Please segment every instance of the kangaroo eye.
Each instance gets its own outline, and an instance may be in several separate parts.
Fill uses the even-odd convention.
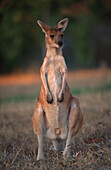
[[[63,38],[63,36],[65,35],[61,34],[61,38]]]
[[[51,38],[54,38],[54,35],[50,35]]]

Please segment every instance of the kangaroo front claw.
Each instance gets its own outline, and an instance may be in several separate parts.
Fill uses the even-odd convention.
[[[58,96],[58,101],[61,102],[64,100],[64,93],[60,93]]]
[[[48,92],[47,97],[47,102],[51,104],[53,102],[53,98],[50,92],[49,94]]]

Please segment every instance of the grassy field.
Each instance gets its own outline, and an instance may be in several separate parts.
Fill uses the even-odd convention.
[[[102,169],[111,170],[111,70],[104,70],[78,71],[69,73],[68,77],[68,81],[73,95],[79,98],[81,107],[83,114],[84,118],[84,122],[81,130],[78,135],[74,137],[71,149],[72,156],[67,159],[63,159],[62,153],[55,152],[50,149],[51,142],[45,139],[44,146],[45,160],[43,161],[36,162],[37,148],[37,141],[36,137],[33,132],[31,120],[35,105],[37,96],[38,96],[40,88],[40,78],[36,78],[37,75],[34,75],[30,78],[31,75],[23,76],[22,77],[18,75],[0,77],[0,169],[4,170],[5,169],[58,169],[90,169],[94,170],[97,169],[104,170]],[[25,77],[25,79],[22,78]]]

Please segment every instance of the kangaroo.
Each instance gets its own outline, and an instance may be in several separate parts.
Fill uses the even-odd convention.
[[[44,159],[43,145],[43,141],[44,137],[48,138],[48,139],[52,140],[53,145],[53,149],[57,150],[58,151],[63,151],[63,156],[65,157],[69,157],[70,155],[70,151],[71,143],[73,136],[77,134],[82,125],[83,119],[79,104],[79,100],[71,95],[71,93],[69,87],[67,83],[67,67],[64,58],[62,54],[63,40],[63,33],[65,30],[67,26],[68,22],[68,18],[64,18],[66,19],[61,20],[55,27],[54,29],[38,20],[37,22],[42,29],[42,30],[45,34],[46,49],[47,49],[45,58],[44,59],[43,63],[40,70],[41,80],[42,80],[40,93],[37,101],[34,113],[32,119],[32,123],[34,131],[37,136],[38,140],[38,151],[37,160]]]

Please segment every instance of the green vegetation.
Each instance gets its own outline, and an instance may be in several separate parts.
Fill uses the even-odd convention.
[[[71,89],[71,93],[74,95],[88,94],[95,93],[102,93],[107,91],[111,91],[111,84],[107,84],[107,85],[99,87],[93,88],[86,87],[84,88],[77,88]]]
[[[111,25],[109,13],[110,9],[110,2],[101,0],[82,2],[84,1],[70,0],[52,0],[48,0],[44,1],[40,0],[32,0],[34,1],[26,0],[22,1],[10,0],[2,0],[0,3],[0,55],[1,59],[0,66],[0,72],[3,73],[10,72],[16,69],[26,68],[32,64],[34,66],[40,65],[42,57],[43,57],[44,37],[39,27],[37,27],[36,21],[39,19],[53,26],[63,18],[68,17],[70,22],[66,31],[65,42],[65,50],[64,50],[67,62],[68,62],[69,68],[81,68],[97,66],[99,65],[101,61],[105,61],[107,65],[111,65],[111,56],[110,58],[111,50],[110,52],[111,46],[110,31]],[[69,50],[70,52],[70,59],[69,56]]]

